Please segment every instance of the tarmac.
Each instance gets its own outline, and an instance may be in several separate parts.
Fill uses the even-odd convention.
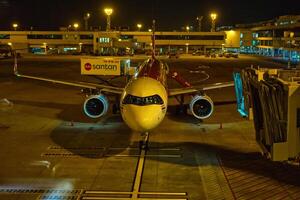
[[[215,104],[215,111],[209,119],[199,121],[190,114],[182,115],[174,114],[175,99],[171,99],[167,114],[163,122],[149,134],[149,150],[139,150],[140,134],[131,131],[122,120],[121,115],[110,112],[100,120],[92,120],[85,117],[82,111],[82,104],[85,98],[78,88],[17,78],[12,73],[13,60],[0,60],[0,199],[111,199],[163,199],[187,199],[191,200],[214,199],[300,199],[300,167],[281,162],[273,162],[262,156],[260,148],[256,143],[253,122],[241,117],[237,111],[235,100],[234,87],[208,92]],[[281,65],[261,58],[246,56],[238,58],[211,58],[184,56],[177,59],[167,59],[162,57],[169,65],[171,70],[176,70],[193,84],[202,84],[203,74],[196,72],[204,70],[211,77],[206,83],[232,80],[232,72],[251,65],[265,67],[280,67]],[[29,75],[36,75],[55,79],[98,82],[102,79],[80,75],[80,66],[79,57],[30,56],[19,59],[19,72]],[[132,57],[132,65],[137,65],[144,57]],[[122,86],[124,79],[114,80],[113,84]],[[179,87],[174,81],[169,81],[170,87]]]

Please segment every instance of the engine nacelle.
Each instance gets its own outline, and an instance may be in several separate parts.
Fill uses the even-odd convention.
[[[193,97],[189,105],[190,106],[190,110],[195,117],[199,119],[205,119],[209,117],[213,112],[214,104],[213,106],[213,101],[207,95],[201,96],[202,95],[197,95]]]
[[[84,113],[89,117],[92,118],[99,118],[107,113],[109,107],[109,103],[107,97],[102,94],[98,95],[92,95],[87,98],[84,103],[83,106]]]

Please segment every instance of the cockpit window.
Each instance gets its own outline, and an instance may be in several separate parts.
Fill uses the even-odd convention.
[[[158,95],[157,94],[152,96],[145,97],[141,97],[135,96],[128,94],[124,99],[122,103],[125,104],[130,104],[142,106],[146,105],[150,105],[155,104],[162,105],[163,103],[163,102],[162,98]]]

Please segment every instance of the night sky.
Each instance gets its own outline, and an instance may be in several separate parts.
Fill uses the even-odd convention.
[[[204,29],[208,30],[209,18],[209,14],[212,10],[218,13],[217,26],[224,25],[231,25],[239,23],[250,23],[259,21],[268,20],[281,15],[294,14],[300,15],[300,0],[251,0],[192,0],[109,0],[18,0],[0,0],[0,30],[6,30],[10,28],[12,22],[18,22],[23,29],[33,26],[33,30],[58,30],[58,27],[66,26],[77,21],[83,26],[83,16],[85,12],[91,12],[91,17],[89,23],[92,26],[101,26],[104,30],[106,21],[103,9],[106,6],[111,6],[114,10],[112,17],[112,26],[130,26],[132,30],[136,30],[135,25],[139,22],[143,24],[145,29],[149,28],[154,17],[157,21],[157,28],[160,30],[177,30],[189,24],[190,25],[196,26],[196,16],[204,16],[203,23]]]

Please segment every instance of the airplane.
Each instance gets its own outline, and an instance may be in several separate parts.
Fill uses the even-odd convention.
[[[17,77],[21,77],[31,79],[61,84],[83,88],[93,91],[86,99],[83,104],[83,110],[86,115],[91,118],[99,118],[107,114],[109,107],[109,103],[107,95],[111,94],[119,96],[119,105],[117,106],[125,123],[133,130],[143,134],[147,134],[162,122],[166,114],[168,106],[168,97],[180,97],[179,99],[180,107],[183,108],[184,98],[185,95],[191,95],[192,97],[189,106],[192,115],[198,119],[204,119],[210,117],[213,112],[214,108],[213,102],[210,97],[205,94],[205,91],[215,89],[234,86],[234,82],[226,82],[202,85],[195,87],[191,86],[187,83],[182,84],[186,87],[170,89],[167,85],[167,78],[171,76],[176,79],[177,73],[170,74],[168,65],[155,57],[155,25],[153,25],[152,40],[152,56],[146,60],[139,66],[138,71],[123,88],[101,84],[82,82],[70,82],[20,74],[18,71],[16,58],[15,57],[14,73]]]

